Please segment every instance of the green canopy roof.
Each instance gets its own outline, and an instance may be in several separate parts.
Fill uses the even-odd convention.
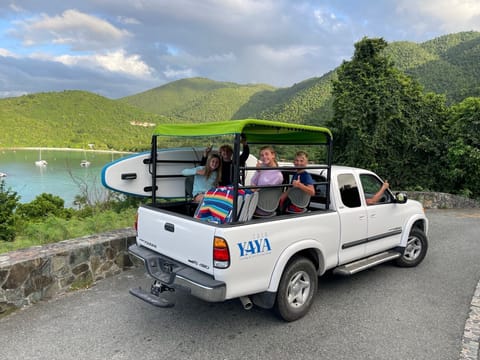
[[[191,137],[245,134],[249,142],[254,143],[289,144],[317,144],[321,143],[326,144],[332,139],[332,135],[329,129],[320,127],[289,123],[254,119],[244,119],[218,122],[198,123],[166,124],[158,125],[154,131],[154,135],[159,136],[170,136]]]

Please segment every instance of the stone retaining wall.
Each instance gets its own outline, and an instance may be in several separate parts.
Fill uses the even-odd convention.
[[[475,208],[480,207],[479,202],[468,198],[450,194],[446,193],[424,192],[415,192],[406,192],[409,199],[417,200],[421,202],[425,208],[430,209],[440,209],[463,208]]]
[[[131,229],[122,229],[97,235],[68,240],[43,246],[38,246],[11,252],[0,255],[0,316],[7,314],[20,307],[32,304],[42,299],[50,298],[57,294],[90,286],[96,281],[121,272],[125,269],[134,266],[127,252],[128,245],[135,243],[135,231]]]
[[[60,293],[89,286],[97,281],[118,273],[134,265],[127,252],[128,245],[135,243],[135,231],[131,229],[122,229],[97,235],[68,240],[56,243],[19,250],[0,255],[0,316],[23,306],[32,304],[42,299],[46,299]],[[407,192],[409,198],[418,200],[423,203],[425,208],[465,208],[480,207],[477,202],[461,197],[443,193]]]

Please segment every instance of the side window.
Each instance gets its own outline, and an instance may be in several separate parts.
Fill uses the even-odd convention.
[[[360,207],[361,203],[358,189],[357,184],[353,175],[351,174],[342,174],[337,177],[341,196],[342,203],[346,206],[352,208],[356,207]]]
[[[372,198],[381,188],[382,184],[381,180],[374,176],[370,174],[361,174],[360,179],[365,195],[366,199]],[[390,193],[386,190],[384,194],[377,203],[389,203],[393,200]]]

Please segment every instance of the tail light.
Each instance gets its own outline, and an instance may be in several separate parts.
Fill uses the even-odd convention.
[[[215,268],[225,269],[229,267],[230,263],[230,257],[228,245],[226,240],[220,237],[214,237],[213,256],[213,263]]]
[[[138,230],[138,213],[136,213],[134,223],[134,228],[137,232]]]

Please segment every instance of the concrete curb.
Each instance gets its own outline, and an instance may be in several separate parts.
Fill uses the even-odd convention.
[[[464,333],[462,339],[462,349],[460,355],[459,360],[478,360],[480,351],[480,280],[478,283],[471,302],[469,317],[467,319],[465,325]]]

